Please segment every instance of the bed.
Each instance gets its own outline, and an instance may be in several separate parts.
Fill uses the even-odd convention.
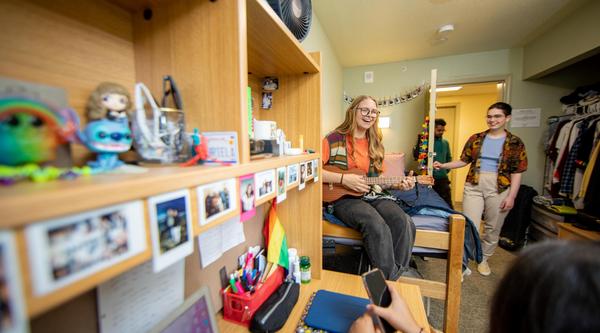
[[[445,301],[444,314],[444,332],[457,332],[460,308],[462,268],[469,260],[481,261],[482,255],[479,236],[473,223],[467,219],[461,214],[452,210],[434,190],[427,186],[417,185],[413,190],[404,192],[398,191],[391,191],[399,205],[411,216],[417,228],[415,243],[412,254],[421,256],[443,258],[447,259],[446,281],[442,282],[404,277],[400,278],[401,282],[419,285],[424,296]],[[362,243],[362,238],[359,232],[347,227],[324,208],[323,215],[323,239],[349,245]]]

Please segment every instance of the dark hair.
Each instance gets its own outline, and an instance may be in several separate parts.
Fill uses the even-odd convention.
[[[440,118],[436,118],[435,121],[435,126],[446,126],[446,123],[444,119]]]
[[[519,257],[499,284],[493,299],[490,318],[490,333],[521,332],[535,333],[582,332],[600,332],[600,318],[599,314],[600,304],[600,242],[582,241],[573,242],[561,241],[555,241],[536,244],[527,248]]]
[[[503,102],[499,102],[492,104],[488,109],[488,111],[492,109],[498,109],[502,110],[505,116],[510,116],[512,112],[512,108],[511,105]]]

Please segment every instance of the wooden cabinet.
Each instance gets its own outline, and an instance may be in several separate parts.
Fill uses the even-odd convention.
[[[596,231],[586,230],[579,228],[570,223],[557,223],[558,227],[558,239],[575,240],[600,240],[600,232]]]
[[[145,199],[156,194],[187,188],[191,193],[200,184],[314,159],[320,157],[321,81],[319,53],[307,54],[264,0],[111,0],[52,1],[34,0],[1,0],[0,8],[0,76],[64,88],[68,95],[69,104],[83,118],[86,100],[91,92],[101,81],[112,81],[133,89],[134,82],[144,82],[155,95],[161,90],[162,75],[169,74],[176,79],[184,104],[187,131],[197,128],[201,131],[237,131],[241,164],[225,167],[158,167],[140,175],[101,175],[69,181],[42,183],[22,183],[0,189],[1,228],[15,229],[20,251],[28,314],[57,324],[64,317],[94,318],[92,313],[81,313],[83,308],[93,309],[95,297],[91,291],[97,285],[149,259],[150,250],[90,278],[41,298],[32,296],[27,269],[23,228],[32,223],[136,199]],[[321,276],[321,184],[310,182],[304,191],[290,190],[287,200],[278,207],[278,215],[286,230],[289,246],[312,258],[314,278]],[[314,154],[250,161],[247,115],[247,85],[253,88],[254,115],[257,119],[275,120],[294,146],[298,146],[300,134],[304,139],[304,147],[315,150]],[[208,270],[200,270],[197,252],[186,259],[186,297],[203,284],[210,285],[217,308],[221,304],[218,292],[218,269],[240,253],[227,255]],[[273,93],[273,109],[259,110],[261,80],[266,76],[279,77],[279,90]],[[266,210],[264,206],[246,229],[252,228],[245,247],[262,241],[259,230]],[[80,163],[88,155],[82,148],[73,147],[74,160]],[[71,329],[83,330],[96,329],[95,323],[88,320]],[[195,207],[192,203],[192,215],[196,216]],[[34,329],[44,326],[39,322]]]

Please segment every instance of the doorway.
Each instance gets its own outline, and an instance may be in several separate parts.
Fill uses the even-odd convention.
[[[466,83],[440,86],[437,91],[436,108],[436,118],[443,118],[447,123],[444,137],[449,143],[453,160],[459,160],[464,144],[472,134],[484,131],[488,128],[485,121],[486,110],[493,103],[507,99],[506,80],[495,80],[486,82]],[[450,171],[449,176],[451,183],[452,200],[458,204],[462,204],[465,179],[468,171],[468,166]]]

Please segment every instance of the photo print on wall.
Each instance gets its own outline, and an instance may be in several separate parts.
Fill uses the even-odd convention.
[[[237,185],[237,181],[234,177],[230,179],[224,180],[200,186],[197,188],[197,192],[199,212],[199,221],[201,226],[220,220],[224,217],[226,218],[232,212],[237,211],[238,206]]]
[[[190,199],[188,190],[181,190],[173,192],[167,193],[151,197],[148,200],[150,220],[150,225],[153,248],[153,266],[154,272],[158,272],[178,261],[184,258],[193,252],[193,236],[192,217],[190,211]]]
[[[26,227],[25,232],[34,287],[35,295],[43,295],[72,283],[142,252],[146,249],[146,230],[144,220],[142,201],[136,201],[38,223]]]
[[[301,190],[303,190],[304,189],[307,178],[307,165],[304,161],[304,163],[300,163],[300,177],[298,189]]]
[[[248,175],[244,175],[239,178],[240,188],[240,200],[241,208],[240,221],[242,222],[246,221],[255,216],[256,210],[255,204],[254,177],[253,173]]]
[[[299,180],[298,175],[299,164],[295,164],[287,166],[287,187],[289,188],[293,186],[297,185]]]
[[[0,316],[0,332],[17,333],[28,332],[28,321],[24,307],[24,296],[22,292],[21,279],[19,268],[18,254],[15,247],[14,234],[10,231],[0,231],[0,303],[1,307]]]
[[[256,202],[261,203],[275,196],[276,186],[276,180],[275,169],[263,171],[255,174],[255,188]]]
[[[287,196],[286,183],[286,168],[285,166],[277,169],[277,203],[279,203],[285,200]]]

